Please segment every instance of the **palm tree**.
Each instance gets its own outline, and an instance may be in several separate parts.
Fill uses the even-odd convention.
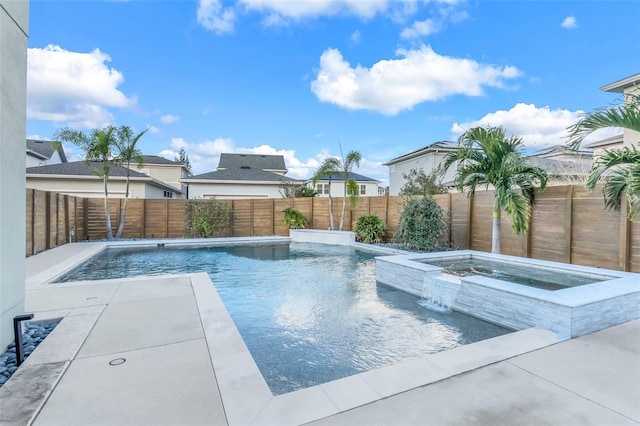
[[[129,194],[130,180],[131,164],[136,163],[139,169],[143,167],[144,163],[144,157],[136,145],[140,138],[149,130],[148,128],[134,136],[132,129],[128,126],[123,125],[117,129],[115,145],[116,155],[114,162],[125,167],[126,171],[126,182],[124,203],[117,232],[115,238],[119,239],[121,238],[125,222]]]
[[[356,206],[359,189],[355,180],[349,178],[349,174],[354,166],[359,166],[361,159],[361,154],[357,151],[352,150],[346,154],[346,158],[344,155],[339,165],[340,171],[343,176],[344,189],[342,209],[339,230],[342,231],[344,226],[344,221],[347,197],[348,195],[350,206],[353,210]]]
[[[57,131],[54,135],[54,139],[72,143],[80,147],[85,153],[85,161],[88,163],[93,161],[101,163],[99,167],[93,171],[102,178],[104,186],[104,206],[106,221],[106,231],[108,241],[113,239],[108,200],[108,179],[112,163],[113,155],[113,151],[116,141],[117,128],[111,125],[107,125],[104,129],[93,129],[89,134],[67,127]]]
[[[330,227],[331,231],[335,229],[333,216],[332,205],[331,186],[332,180],[332,176],[336,174],[340,173],[340,168],[341,163],[339,159],[335,157],[327,157],[316,171],[312,177],[312,183],[315,188],[317,181],[328,177],[328,194],[329,198],[328,202],[329,206]]]
[[[586,186],[587,190],[593,190],[598,183],[603,180],[604,184],[603,192],[605,200],[605,206],[610,209],[618,209],[622,202],[622,198],[625,193],[628,206],[627,216],[631,220],[640,216],[640,152],[634,147],[624,147],[618,150],[605,150],[604,154],[595,160],[589,173]],[[568,147],[577,150],[586,137],[596,130],[612,127],[623,128],[640,132],[640,95],[628,95],[626,102],[622,105],[606,109],[599,109],[592,113],[583,114],[579,121],[568,128],[569,134]]]
[[[484,184],[487,189],[491,184],[495,191],[494,195],[492,221],[492,253],[500,253],[500,223],[501,213],[503,209],[511,219],[513,231],[517,234],[527,231],[535,185],[539,183],[541,189],[545,188],[548,178],[547,173],[541,168],[530,165],[518,150],[523,146],[522,138],[513,136],[506,139],[504,127],[477,127],[468,130],[460,136],[458,149],[447,154],[439,168],[438,172],[442,177],[452,165],[459,162],[454,182],[459,191],[467,190],[467,196],[472,199],[477,187]]]

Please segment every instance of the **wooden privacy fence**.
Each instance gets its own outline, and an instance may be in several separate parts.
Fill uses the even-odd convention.
[[[528,234],[517,236],[513,234],[509,220],[503,215],[501,239],[502,253],[512,255],[627,271],[640,272],[640,222],[631,222],[626,219],[626,211],[605,211],[601,190],[590,192],[579,186],[555,186],[536,193]],[[105,239],[105,231],[104,200],[100,198],[81,198],[27,189],[27,256],[71,241]],[[276,199],[223,200],[231,205],[233,212],[229,228],[219,236],[243,236],[288,235],[288,229],[282,226],[283,210],[288,206],[303,212],[309,219],[308,227],[312,229],[329,229],[328,198],[317,198]],[[457,248],[490,251],[493,191],[478,191],[472,201],[463,194],[441,194],[433,197],[442,208],[451,223],[450,232],[452,245]],[[184,200],[174,199],[129,199],[123,238],[181,238],[185,236],[184,223]],[[376,214],[388,224],[388,239],[397,230],[401,211],[402,196],[385,197],[360,197],[356,210],[345,212],[345,230],[352,230],[359,215]],[[116,231],[123,199],[111,199],[110,204],[112,227]],[[342,198],[333,198],[333,211],[335,226],[339,225],[342,203]]]

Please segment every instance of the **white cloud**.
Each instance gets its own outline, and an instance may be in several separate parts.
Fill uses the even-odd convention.
[[[148,125],[148,132],[152,134],[159,135],[163,134],[162,133],[158,128],[152,125]]]
[[[165,124],[170,124],[176,122],[180,120],[180,116],[168,114],[163,116],[160,119],[161,122]]]
[[[240,0],[239,2],[248,10],[256,11],[266,13],[270,22],[278,22],[285,23],[291,21],[297,21],[305,19],[317,18],[321,16],[352,15],[363,18],[370,18],[388,9],[391,0],[326,0],[304,1],[260,0]]]
[[[571,111],[564,109],[551,109],[547,106],[539,107],[533,104],[519,103],[509,110],[500,110],[486,115],[478,120],[461,123],[454,123],[451,130],[456,137],[471,128],[479,126],[503,126],[508,134],[522,137],[526,147],[542,147],[560,144],[566,144],[567,128],[579,119],[579,115],[583,111]]]
[[[415,21],[411,27],[403,29],[399,36],[405,39],[410,39],[422,37],[426,37],[430,35],[438,32],[442,30],[445,26],[440,22],[438,22],[430,18],[423,21]]]
[[[319,71],[316,78],[311,84],[311,89],[321,101],[332,103],[349,110],[372,110],[388,115],[394,115],[403,110],[409,110],[419,103],[441,99],[454,95],[483,96],[485,87],[505,88],[505,81],[522,76],[522,72],[512,66],[498,66],[479,63],[474,60],[444,56],[435,53],[430,46],[423,45],[417,49],[413,50],[398,49],[396,53],[401,58],[379,61],[370,68],[359,65],[352,67],[337,49],[328,49],[321,55]]]
[[[113,121],[113,116],[107,108],[129,108],[136,104],[136,98],[129,98],[117,88],[125,80],[121,72],[105,65],[112,60],[108,55],[96,49],[89,53],[72,52],[55,45],[49,45],[44,48],[29,48],[27,66],[27,117],[31,119],[64,122],[75,127],[86,128],[101,127]]]
[[[361,32],[358,30],[356,30],[350,35],[349,40],[349,44],[352,46],[356,46],[360,44],[361,42]]]
[[[266,155],[283,155],[288,171],[287,176],[296,179],[306,179],[311,177],[316,169],[321,165],[323,160],[330,155],[329,150],[322,150],[314,156],[303,159],[297,158],[295,150],[278,149],[265,144],[250,148],[236,147],[232,139],[219,137],[215,139],[197,143],[190,143],[181,138],[172,138],[171,147],[160,152],[159,155],[169,159],[176,157],[180,148],[184,148],[192,165],[193,173],[198,174],[214,171],[218,166],[220,154],[227,153],[259,154]],[[373,178],[384,179],[387,174],[386,168],[381,166],[381,162],[371,161],[363,159],[359,168],[353,171]]]
[[[423,6],[429,2],[444,6],[440,9],[449,11],[464,1],[452,0],[436,0],[432,1],[416,0],[305,0],[238,0],[234,2],[226,2],[230,6],[224,7],[224,0],[199,0],[198,4],[197,15],[198,22],[205,28],[220,34],[233,33],[236,20],[243,14],[254,13],[262,15],[264,26],[285,26],[322,17],[345,16],[353,16],[365,20],[381,15],[388,18],[397,23],[401,23],[413,15]],[[463,15],[456,15],[452,15],[451,20],[458,19]]]
[[[234,32],[234,25],[236,17],[235,11],[231,8],[223,8],[222,4],[222,0],[199,0],[197,11],[197,21],[205,28],[213,31],[219,35],[228,34]]]
[[[560,25],[564,28],[570,30],[575,29],[578,27],[576,18],[574,16],[570,15],[565,18]]]

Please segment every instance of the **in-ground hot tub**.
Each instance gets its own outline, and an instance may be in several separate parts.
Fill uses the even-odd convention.
[[[640,317],[640,274],[479,252],[469,250],[457,251],[376,257],[376,278],[379,282],[446,305],[452,309],[517,330],[536,327],[552,330],[562,338],[577,337]],[[470,265],[467,271],[455,276],[456,263]],[[501,270],[499,265],[503,262],[516,269],[516,273]],[[485,275],[475,275],[474,271]]]

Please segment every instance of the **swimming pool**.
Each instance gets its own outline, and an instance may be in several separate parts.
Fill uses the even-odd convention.
[[[272,392],[280,394],[330,381],[414,357],[418,357],[508,333],[510,330],[457,312],[441,313],[428,311],[419,305],[417,297],[375,282],[375,255],[349,247],[318,244],[291,243],[293,244],[241,245],[231,247],[167,248],[159,247],[107,249],[62,278],[58,282],[115,278],[157,273],[207,272]]]

